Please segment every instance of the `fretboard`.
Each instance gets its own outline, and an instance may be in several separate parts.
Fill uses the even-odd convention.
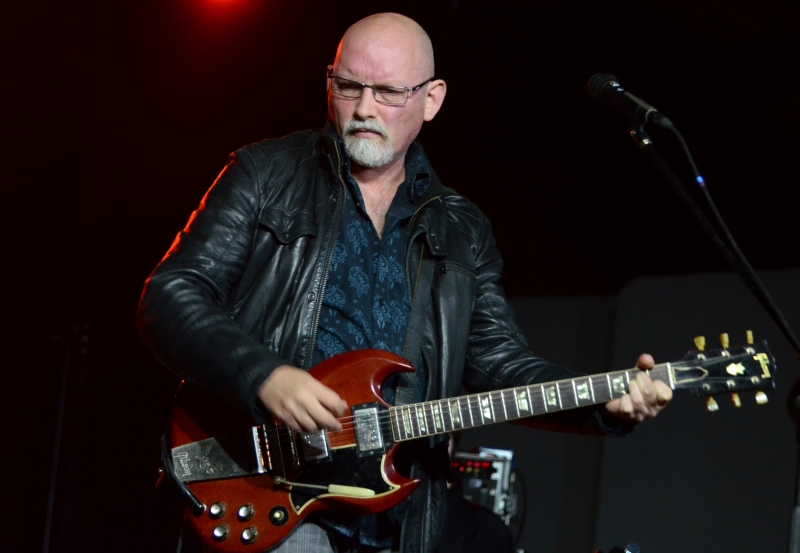
[[[390,418],[395,441],[400,441],[555,412],[607,402],[627,393],[629,383],[641,369],[629,369],[604,374],[590,375],[540,384],[534,384],[490,392],[393,407],[390,410]],[[661,380],[670,385],[670,363],[656,366],[649,371],[651,378]]]

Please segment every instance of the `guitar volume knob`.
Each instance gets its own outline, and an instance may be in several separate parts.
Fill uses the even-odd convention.
[[[210,506],[209,511],[209,516],[213,519],[218,519],[225,515],[225,504],[222,502],[215,502]]]
[[[223,524],[214,528],[212,532],[212,536],[214,541],[221,542],[227,539],[229,535],[229,529],[227,525]]]
[[[239,520],[244,521],[248,521],[253,518],[254,514],[254,510],[251,504],[247,504],[240,506],[237,512],[237,516]]]
[[[258,530],[254,527],[248,527],[243,530],[241,536],[241,540],[246,544],[252,544],[256,541],[258,534]]]

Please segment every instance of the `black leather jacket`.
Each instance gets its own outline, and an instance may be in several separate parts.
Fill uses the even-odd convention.
[[[256,391],[274,368],[286,363],[308,369],[313,355],[319,314],[332,249],[339,229],[344,194],[339,146],[330,124],[324,131],[302,131],[277,140],[266,140],[236,151],[162,261],[146,281],[137,320],[143,342],[163,364],[184,379],[215,391],[257,419],[263,415]],[[406,270],[412,291],[422,248],[435,260],[430,312],[426,315],[421,352],[428,372],[426,400],[456,395],[461,384],[475,392],[572,377],[577,374],[533,356],[513,320],[510,308],[498,283],[503,265],[487,218],[470,201],[442,185],[435,174],[409,225],[410,241]],[[446,463],[436,462],[434,451],[443,451],[442,444],[426,440],[418,444],[412,472],[424,482],[412,496],[401,539],[403,551],[432,551],[439,533],[445,493]],[[584,411],[569,424],[591,431],[597,428],[595,417]]]

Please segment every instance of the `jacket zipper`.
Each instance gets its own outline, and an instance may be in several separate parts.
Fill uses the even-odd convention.
[[[422,209],[431,202],[440,198],[440,195],[438,195],[432,198],[431,198],[418,207],[415,211],[410,220],[406,231],[410,234],[413,223],[415,219]]]
[[[341,172],[341,158],[338,147],[338,143],[334,142],[334,146],[337,158],[337,176],[343,192],[343,199],[337,207],[332,238],[329,248],[325,266],[325,271],[322,282],[317,294],[317,304],[313,318],[312,336],[309,349],[307,351],[305,366],[306,370],[310,369],[313,358],[318,329],[318,323],[321,311],[323,297],[325,292],[330,269],[330,264],[338,235],[341,218],[346,200],[347,194],[346,187]]]

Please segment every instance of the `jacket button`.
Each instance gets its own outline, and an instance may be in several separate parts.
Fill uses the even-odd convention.
[[[316,297],[315,293],[314,292],[310,292],[307,296],[308,301],[314,301]]]
[[[335,203],[337,200],[336,196],[332,194],[330,197],[330,201],[333,203]]]

